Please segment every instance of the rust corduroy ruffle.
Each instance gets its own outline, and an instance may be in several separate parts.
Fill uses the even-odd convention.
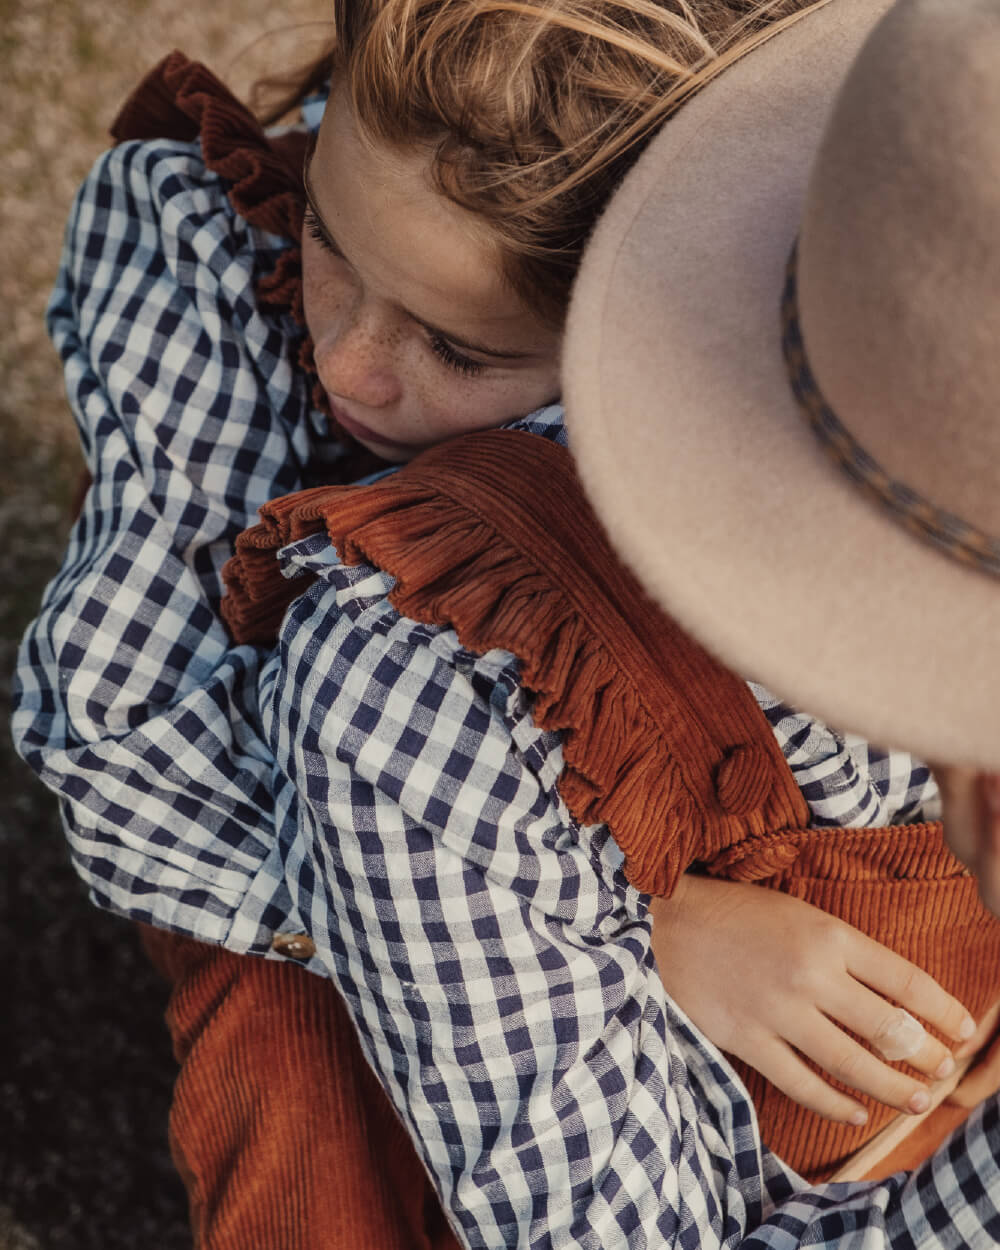
[[[267,134],[255,117],[206,66],[174,51],[156,65],[128,98],[110,128],[115,141],[156,139],[199,140],[206,168],[223,179],[226,195],[234,210],[252,226],[289,241],[272,270],[255,275],[254,286],[259,303],[277,313],[288,312],[301,332],[294,362],[308,380],[312,406],[326,415],[332,434],[351,450],[337,461],[336,476],[339,481],[352,481],[384,466],[385,462],[355,441],[332,418],[327,397],[316,372],[313,343],[306,326],[303,306],[301,237],[306,204],[301,171],[307,146],[307,134],[293,129],[275,138]]]
[[[501,647],[517,656],[538,726],[562,732],[565,766],[559,791],[581,823],[607,822],[625,855],[629,880],[646,893],[669,895],[680,871],[756,834],[804,826],[809,812],[772,734],[760,733],[762,716],[746,684],[721,667],[660,612],[614,555],[583,496],[570,455],[547,439],[499,429],[466,436],[430,450],[399,472],[370,486],[317,488],[273,501],[261,509],[262,523],[238,537],[236,554],[223,571],[228,590],[222,613],[237,641],[272,642],[285,607],[306,588],[309,578],[283,579],[274,556],[279,547],[324,529],[343,560],[371,562],[397,579],[390,601],[403,614],[420,622],[453,626],[464,646],[479,652]]]
[[[305,327],[302,304],[301,236],[305,204],[301,178],[301,145],[299,152],[271,141],[253,114],[202,64],[174,51],[156,65],[125,102],[111,126],[112,137],[119,142],[138,139],[200,140],[205,167],[225,180],[227,197],[237,213],[254,226],[292,242],[282,253],[275,269],[255,282],[259,300],[269,306],[290,311],[299,327]],[[312,371],[312,358],[299,362]]]
[[[810,812],[747,684],[722,667],[653,604],[613,553],[581,490],[569,454],[547,440],[515,432],[493,431],[467,436],[427,452],[393,476],[366,487],[322,487],[273,501],[262,510],[262,523],[241,535],[225,573],[229,591],[222,612],[238,641],[273,642],[287,606],[310,585],[311,576],[283,579],[274,555],[284,544],[324,531],[346,563],[369,562],[396,578],[390,598],[397,610],[416,621],[453,627],[464,646],[478,652],[500,647],[517,656],[537,725],[562,733],[565,764],[559,790],[581,823],[606,822],[624,853],[628,878],[639,890],[668,896],[682,871],[696,864],[716,875],[785,890],[847,921],[920,965],[979,1016],[1000,992],[1000,926],[979,904],[974,881],[946,848],[940,824],[855,830],[806,828]],[[758,1109],[763,1139],[812,1181],[827,1177],[896,1115],[894,1111],[863,1097],[870,1119],[863,1128],[831,1123],[793,1103],[746,1065],[737,1064]]]

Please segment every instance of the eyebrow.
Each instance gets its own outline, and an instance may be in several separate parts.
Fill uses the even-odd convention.
[[[434,326],[399,304],[400,310],[432,336],[437,336],[467,350],[500,359],[527,359],[537,354],[531,352],[501,351],[465,338],[442,328]],[[302,173],[305,195],[310,210],[326,241],[337,254],[347,259],[337,241],[330,231],[318,210],[312,189],[310,175],[310,166],[315,150],[316,138],[313,134],[306,152]]]

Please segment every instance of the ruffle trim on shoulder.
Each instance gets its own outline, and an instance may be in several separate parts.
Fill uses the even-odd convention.
[[[763,798],[758,769],[729,772],[726,811],[716,798],[714,770],[725,757],[725,746],[703,733],[706,717],[690,716],[689,693],[716,694],[730,721],[721,733],[762,739],[772,781],[766,801],[769,822],[804,823],[808,812],[771,736],[748,690],[650,604],[615,559],[584,501],[567,453],[546,440],[514,432],[488,431],[435,448],[391,477],[364,487],[317,488],[273,501],[261,509],[262,523],[241,535],[224,573],[228,589],[221,611],[237,642],[273,642],[286,608],[313,582],[312,574],[284,580],[274,557],[279,548],[324,531],[345,564],[370,563],[396,578],[389,599],[399,613],[422,623],[453,627],[463,646],[481,654],[498,647],[517,656],[536,726],[561,733],[565,766],[558,785],[563,799],[580,824],[607,823],[625,856],[627,877],[642,892],[667,895],[690,863],[712,857],[762,824],[760,811],[735,817]],[[545,516],[524,503],[545,491]],[[665,641],[660,651],[647,650],[646,639],[653,635]],[[505,477],[514,484],[505,503],[499,481]],[[746,722],[734,710],[744,689]],[[668,655],[674,671],[660,676]]]
[[[336,425],[317,373],[312,340],[304,316],[301,238],[305,207],[301,168],[305,147],[292,136],[268,137],[255,116],[207,67],[175,50],[156,65],[127,99],[110,129],[116,142],[165,138],[189,142],[199,139],[206,168],[223,179],[228,200],[236,212],[252,226],[289,241],[290,246],[282,252],[273,270],[255,276],[255,291],[262,306],[289,313],[302,334],[294,362],[308,380],[311,405],[325,415],[336,438],[353,450],[338,467],[339,480],[353,480],[386,464]]]
[[[111,127],[112,137],[117,140],[167,138],[190,141],[200,138],[205,166],[227,182],[227,195],[233,207],[250,225],[288,240],[293,245],[283,253],[276,269],[258,282],[258,297],[269,305],[290,309],[298,325],[305,327],[302,305],[301,254],[300,242],[305,205],[300,169],[272,142],[250,110],[235,97],[207,67],[174,50],[151,70],[125,103]]]

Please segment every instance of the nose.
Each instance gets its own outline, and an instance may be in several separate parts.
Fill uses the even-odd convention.
[[[359,308],[346,312],[336,325],[329,326],[314,343],[314,353],[317,370],[324,388],[335,396],[372,408],[386,407],[401,398],[401,388],[394,362],[396,336],[390,326],[383,325]]]

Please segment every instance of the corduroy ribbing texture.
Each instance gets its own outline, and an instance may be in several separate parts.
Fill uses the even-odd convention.
[[[606,822],[625,855],[626,874],[637,889],[668,896],[680,873],[696,865],[715,875],[785,890],[841,918],[924,968],[979,1017],[1000,993],[1000,924],[980,905],[974,880],[946,848],[940,823],[872,829],[808,829],[808,809],[770,728],[746,684],[719,664],[647,599],[639,584],[613,553],[581,490],[569,454],[550,441],[511,431],[489,431],[454,440],[424,454],[391,477],[366,487],[322,487],[273,501],[262,510],[262,523],[241,535],[225,574],[229,590],[222,613],[239,641],[273,642],[284,610],[312,578],[284,579],[274,557],[280,546],[324,530],[346,563],[370,562],[397,578],[391,602],[412,620],[454,627],[464,647],[481,652],[498,646],[517,655],[537,725],[562,733],[565,766],[559,790],[581,823]],[[764,1140],[811,1181],[828,1177],[898,1113],[861,1095],[870,1117],[864,1127],[834,1124],[794,1103],[745,1064],[736,1063],[756,1104]]]
[[[176,1164],[187,1186],[196,1250],[446,1250],[458,1247],[422,1166],[385,1093],[363,1057],[346,1010],[331,984],[295,966],[250,958],[158,930],[141,929],[150,958],[173,985],[167,1017],[180,1070],[171,1110],[171,1144]]]
[[[631,883],[645,892],[668,896],[684,869],[768,828],[801,828],[809,813],[772,733],[761,734],[762,716],[747,685],[714,661],[653,604],[614,554],[584,498],[569,454],[549,440],[497,429],[456,439],[426,452],[399,472],[370,486],[318,488],[273,501],[261,510],[262,522],[238,538],[236,554],[223,571],[229,589],[221,611],[238,641],[273,641],[285,605],[304,591],[307,579],[282,579],[273,556],[277,549],[307,534],[325,530],[342,558],[351,564],[365,559],[397,578],[390,599],[401,613],[420,622],[454,626],[464,646],[482,653],[497,646],[517,655],[537,725],[562,732],[565,766],[559,790],[581,823],[607,822],[624,854]]]

